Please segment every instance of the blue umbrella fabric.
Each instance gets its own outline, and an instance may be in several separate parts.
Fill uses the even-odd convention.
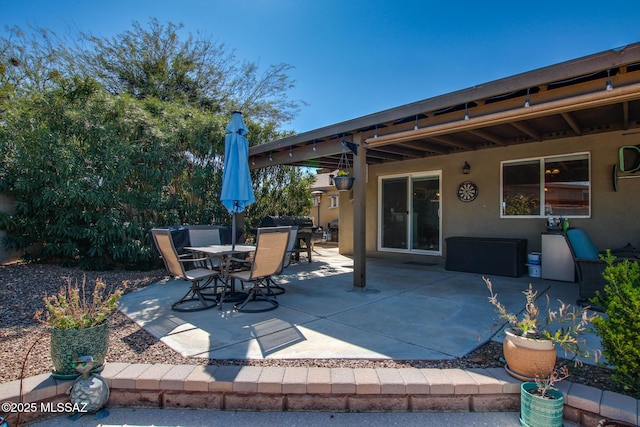
[[[225,154],[221,195],[220,199],[222,203],[233,216],[232,238],[232,242],[235,246],[236,233],[235,230],[235,214],[244,211],[244,209],[255,201],[248,161],[248,142],[245,136],[248,132],[242,118],[242,113],[237,111],[232,114],[232,118],[226,128],[225,147]]]

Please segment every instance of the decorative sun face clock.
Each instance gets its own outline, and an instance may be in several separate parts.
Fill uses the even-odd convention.
[[[460,183],[457,190],[457,195],[460,201],[465,202],[470,202],[476,199],[478,195],[478,188],[476,184],[471,181],[465,181]]]

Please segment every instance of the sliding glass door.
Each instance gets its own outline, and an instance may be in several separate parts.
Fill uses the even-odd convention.
[[[415,252],[429,254],[441,254],[440,212],[440,172],[429,172],[425,173],[383,177],[379,178],[379,250],[384,250],[402,252]]]

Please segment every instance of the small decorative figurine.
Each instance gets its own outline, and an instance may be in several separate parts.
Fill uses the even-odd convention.
[[[94,365],[94,359],[90,356],[80,356],[76,362],[75,370],[82,375],[76,379],[69,392],[71,401],[75,407],[79,407],[79,411],[69,417],[75,420],[80,417],[85,413],[95,413],[95,419],[102,419],[109,415],[108,411],[102,409],[108,400],[109,396],[109,389],[104,379],[98,375],[90,372]]]

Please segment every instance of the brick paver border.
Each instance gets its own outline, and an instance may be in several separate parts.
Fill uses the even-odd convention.
[[[520,411],[520,381],[511,377],[501,368],[478,369],[360,368],[346,368],[167,365],[108,363],[101,375],[110,386],[110,397],[106,407],[185,408],[216,410],[265,411],[322,411],[345,412],[410,411],[465,412]],[[639,401],[628,396],[566,381],[559,384],[565,396],[564,419],[583,425],[596,425],[599,420],[605,418],[640,425]],[[23,379],[23,402],[69,402],[67,392],[73,381],[56,380],[47,373]],[[0,401],[20,402],[20,380],[0,384]],[[39,412],[21,413],[21,423],[58,415]],[[10,424],[15,420],[16,414],[4,415]]]

